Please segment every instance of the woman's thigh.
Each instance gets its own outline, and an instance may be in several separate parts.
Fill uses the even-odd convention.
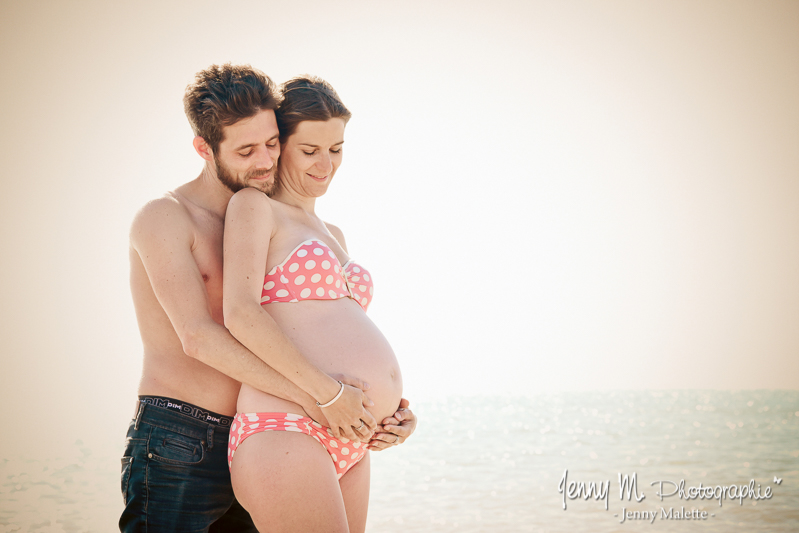
[[[339,481],[344,502],[350,533],[363,533],[365,529],[369,499],[370,483],[370,454],[368,451],[363,458],[343,476]]]
[[[321,444],[311,437],[302,433],[282,431],[266,431],[251,436],[239,445],[233,458],[231,472],[232,485],[238,500],[250,514],[257,528],[262,531],[277,532],[349,532],[341,488],[337,482],[335,468],[329,454]]]

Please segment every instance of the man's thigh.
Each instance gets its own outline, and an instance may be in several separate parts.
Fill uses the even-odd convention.
[[[226,455],[227,433],[217,432],[212,439],[211,447],[200,432],[182,430],[178,433],[167,428],[173,424],[161,424],[158,419],[145,417],[136,424],[134,419],[129,427],[127,444],[122,463],[122,491],[125,507],[119,523],[121,531],[170,532],[174,531],[203,532],[211,530],[223,531],[211,525],[220,520],[224,526],[224,531],[255,531],[249,516],[234,501]]]

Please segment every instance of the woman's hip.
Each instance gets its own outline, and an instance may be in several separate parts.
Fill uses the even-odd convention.
[[[237,414],[231,427],[228,451],[228,461],[233,472],[233,459],[242,444],[255,435],[267,434],[259,439],[260,443],[259,447],[267,447],[270,455],[277,453],[276,460],[280,461],[283,450],[285,456],[292,452],[298,453],[297,443],[301,443],[307,449],[313,450],[313,454],[317,455],[320,450],[326,451],[336,473],[336,480],[340,478],[366,455],[367,451],[364,443],[343,438],[339,439],[334,437],[330,429],[307,417],[295,413],[275,412],[252,412]],[[307,437],[315,440],[318,444],[309,447]],[[270,462],[275,459],[267,458]]]

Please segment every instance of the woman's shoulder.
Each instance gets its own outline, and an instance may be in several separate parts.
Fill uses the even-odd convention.
[[[232,208],[236,209],[247,208],[261,210],[271,210],[275,202],[260,190],[250,187],[246,187],[234,193],[229,202],[228,209]]]
[[[343,233],[340,228],[328,222],[324,222],[324,223],[328,230],[338,242],[342,247],[346,251],[347,250],[345,238]]]
[[[236,199],[240,201],[256,202],[271,201],[271,199],[263,192],[255,188],[251,187],[244,187],[238,191],[233,194],[231,200]]]
[[[268,197],[262,192],[256,189],[250,188],[245,188],[233,194],[228,204],[225,216],[226,226],[232,222],[245,228],[250,227],[251,224],[258,224],[259,227],[265,223],[273,224],[278,217],[273,207],[276,202]]]

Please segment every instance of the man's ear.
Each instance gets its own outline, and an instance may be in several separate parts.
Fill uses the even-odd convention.
[[[196,151],[201,157],[207,161],[213,161],[214,158],[213,153],[211,148],[205,140],[205,139],[197,135],[193,140],[193,145]]]

